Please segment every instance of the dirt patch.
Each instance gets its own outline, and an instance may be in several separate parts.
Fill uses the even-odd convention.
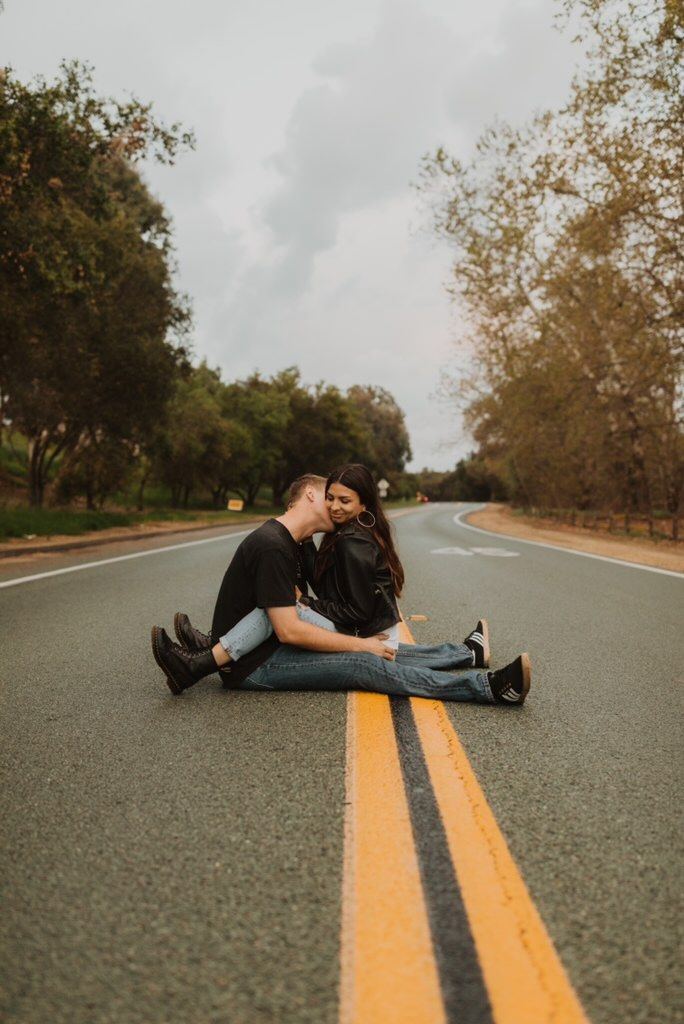
[[[652,541],[641,538],[616,537],[581,528],[558,523],[552,520],[513,514],[509,506],[491,503],[486,508],[468,516],[467,521],[473,525],[497,533],[528,540],[537,540],[570,549],[684,573],[684,552],[681,542],[676,544],[671,541]]]

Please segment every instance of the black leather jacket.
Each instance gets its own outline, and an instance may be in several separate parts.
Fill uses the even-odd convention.
[[[305,598],[304,603],[332,621],[340,632],[366,637],[379,633],[398,622],[400,617],[389,571],[382,551],[370,533],[352,521],[339,528],[335,543],[333,560],[319,580],[315,578],[316,549],[312,542],[303,545],[306,576],[317,594],[317,598]]]

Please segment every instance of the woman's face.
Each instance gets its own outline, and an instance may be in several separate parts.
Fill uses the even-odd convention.
[[[366,507],[360,500],[359,493],[337,482],[330,485],[326,494],[326,500],[330,516],[335,526],[337,527],[357,517]]]

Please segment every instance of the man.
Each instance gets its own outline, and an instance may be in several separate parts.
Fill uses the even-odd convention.
[[[255,608],[266,609],[274,634],[230,666],[231,684],[250,690],[338,690],[357,689],[396,695],[429,697],[435,699],[518,705],[523,704],[530,687],[530,663],[526,653],[498,672],[483,671],[488,659],[480,657],[480,667],[456,673],[396,663],[394,651],[384,645],[380,637],[363,638],[330,631],[302,620],[297,614],[296,585],[303,580],[299,545],[317,532],[329,532],[332,528],[325,499],[325,478],[307,474],[295,481],[290,490],[287,512],[265,523],[241,542],[224,576],[215,607],[211,637],[221,637]],[[231,658],[220,643],[191,652],[172,642],[162,628],[155,626],[151,632],[154,658],[165,673],[172,692],[178,694],[208,674],[227,669]]]

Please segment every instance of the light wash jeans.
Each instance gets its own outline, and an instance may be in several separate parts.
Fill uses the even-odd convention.
[[[329,691],[363,690],[403,696],[416,696],[453,701],[487,703],[494,702],[486,670],[465,671],[456,676],[447,670],[472,666],[475,654],[465,644],[445,643],[438,645],[399,644],[395,660],[390,662],[370,653],[360,652],[320,652],[282,645],[260,666],[237,686],[247,690],[290,691],[294,690]],[[261,609],[254,609],[218,641],[235,661],[268,638],[273,632],[268,615]],[[309,608],[297,605],[297,614],[302,620],[330,631],[337,631],[331,621]]]
[[[421,645],[398,643],[395,662],[415,667],[446,670],[469,667],[474,664],[474,652],[464,644],[452,643],[445,643],[437,645]],[[234,662],[243,656],[253,650],[272,635],[273,629],[269,617],[263,609],[255,608],[242,619],[227,633],[218,640]],[[316,611],[298,603],[296,607],[298,617],[303,621],[330,631],[337,631],[333,622]]]
[[[219,642],[233,661],[237,661],[243,656],[253,650],[271,636],[274,631],[267,613],[263,609],[255,608],[245,616],[227,633],[219,638]],[[296,607],[298,617],[303,621],[331,631],[336,631],[334,624],[328,619],[311,609],[298,603]]]

